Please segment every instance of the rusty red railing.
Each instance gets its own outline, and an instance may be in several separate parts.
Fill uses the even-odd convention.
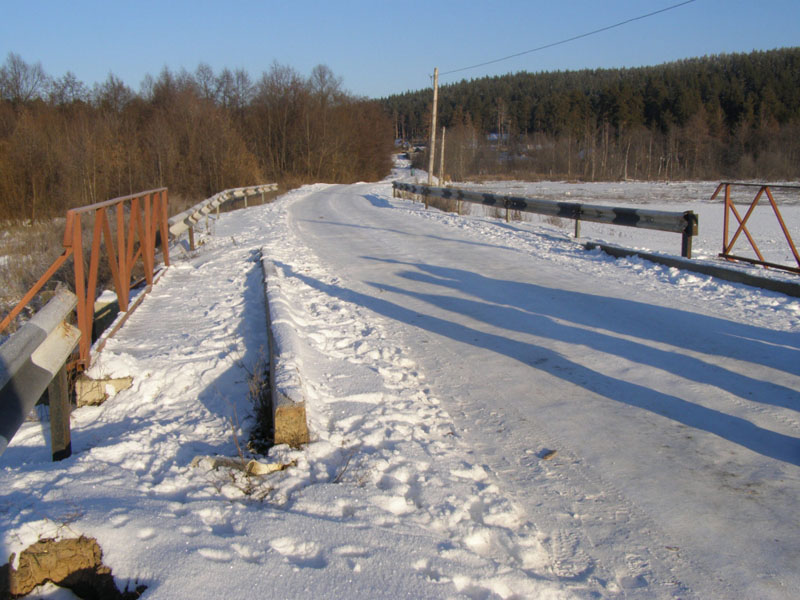
[[[138,284],[133,279],[134,269],[141,258],[148,292],[154,282],[157,240],[160,236],[164,265],[169,265],[167,212],[168,204],[167,188],[159,188],[67,211],[65,231],[63,241],[64,251],[8,315],[0,323],[0,333],[11,323],[69,258],[73,257],[75,293],[78,299],[76,311],[76,323],[81,332],[77,368],[82,369],[88,367],[92,340],[92,325],[101,257],[103,246],[121,311],[129,314],[131,290]],[[83,249],[83,226],[92,216],[92,245],[87,270]],[[110,221],[109,212],[115,213]]]
[[[800,274],[800,256],[772,192],[773,189],[784,189],[800,191],[800,186],[722,182],[718,186],[711,197],[712,202],[724,189],[723,247],[719,256],[729,260],[736,260],[771,268],[783,270]],[[747,228],[747,223],[760,201],[765,194],[787,242],[790,250],[798,266],[785,265],[766,261],[756,241]],[[733,202],[731,192],[734,187],[743,188],[759,188],[743,217]],[[743,232],[758,259],[734,255],[731,251]],[[733,235],[729,237],[731,214],[739,224]]]

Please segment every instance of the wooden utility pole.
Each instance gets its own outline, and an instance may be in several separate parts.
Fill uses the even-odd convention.
[[[433,82],[433,99],[432,114],[431,135],[429,153],[428,180],[428,185],[432,185],[432,181],[434,165],[436,137],[437,115],[438,93],[438,67],[434,69]]]
[[[442,133],[440,153],[439,168],[439,186],[444,187],[444,165],[445,143],[445,139],[446,129],[443,125],[442,129]]]

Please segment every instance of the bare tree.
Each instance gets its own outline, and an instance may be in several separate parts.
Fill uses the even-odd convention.
[[[95,84],[92,95],[95,104],[101,108],[117,113],[121,112],[124,107],[133,99],[134,95],[130,88],[120,79],[111,72],[105,82],[101,84]]]
[[[254,93],[254,87],[248,73],[243,69],[237,69],[234,71],[232,97],[232,108],[239,111],[243,110],[251,101]]]
[[[225,68],[216,79],[216,97],[218,102],[225,108],[230,108],[233,104],[235,93],[235,78],[233,73],[227,68]]]
[[[322,106],[326,106],[339,100],[342,95],[341,89],[342,85],[342,78],[336,77],[331,69],[326,65],[321,64],[314,67],[309,78],[309,84],[311,92]]]
[[[209,100],[216,101],[216,96],[217,82],[212,68],[206,63],[200,63],[195,71],[194,77],[200,97]]]
[[[12,52],[8,55],[5,65],[0,68],[0,97],[9,100],[13,103],[26,102],[35,98],[41,97],[48,84],[48,78],[43,69],[41,63],[28,64],[17,54]]]
[[[87,88],[76,76],[72,71],[68,71],[64,76],[58,79],[53,79],[50,83],[48,94],[49,101],[53,104],[58,105],[64,105],[80,101],[86,102],[89,97],[89,92]]]

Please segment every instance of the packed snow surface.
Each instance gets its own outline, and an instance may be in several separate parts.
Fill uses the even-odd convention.
[[[197,251],[173,249],[173,265],[90,368],[93,377],[133,376],[133,386],[100,405],[73,412],[73,457],[50,463],[46,423],[27,422],[0,460],[0,549],[6,557],[42,537],[96,536],[120,586],[148,585],[144,598],[794,598],[800,584],[800,300],[633,259],[621,260],[581,249],[560,223],[505,221],[478,212],[460,217],[392,197],[390,181],[372,184],[306,186],[268,204],[213,218]],[[290,325],[297,338],[284,359],[296,367],[307,403],[312,442],[299,450],[279,445],[256,459],[286,467],[267,476],[250,476],[207,457],[252,458],[245,446],[253,419],[247,384],[268,359],[262,258],[272,261],[278,274],[269,280],[272,320]],[[612,242],[677,254],[680,235],[649,244],[651,232],[620,228]],[[711,261],[719,239],[695,245]],[[677,199],[658,194],[657,200],[686,211]],[[710,196],[714,185],[692,196],[697,203]],[[393,174],[411,180],[407,168]]]

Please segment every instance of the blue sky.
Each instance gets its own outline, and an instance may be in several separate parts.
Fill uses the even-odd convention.
[[[146,74],[156,75],[165,67],[193,71],[201,61],[210,64],[216,72],[225,67],[246,69],[255,80],[274,61],[291,66],[306,76],[316,64],[326,64],[343,79],[346,90],[372,98],[429,86],[434,66],[444,72],[495,59],[568,38],[676,4],[681,0],[601,0],[415,1],[395,2],[351,0],[328,1],[304,0],[153,1],[83,0],[0,0],[0,61],[13,51],[30,63],[40,62],[48,74],[61,77],[68,69],[89,86],[113,73],[137,91]],[[697,0],[691,4],[605,32],[559,46],[442,78],[442,83],[525,70],[529,72],[652,65],[683,58],[800,45],[800,0]]]

